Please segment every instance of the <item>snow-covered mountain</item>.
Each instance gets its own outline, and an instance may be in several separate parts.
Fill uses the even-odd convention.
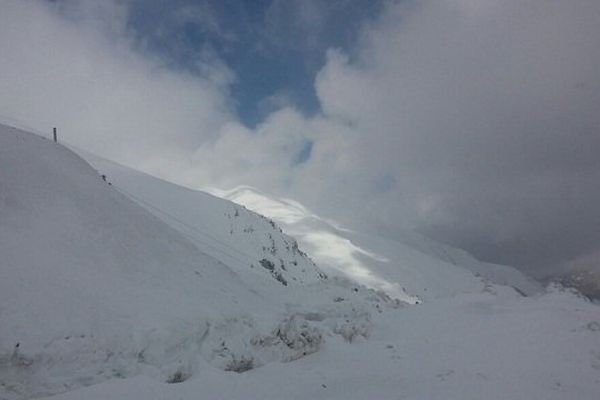
[[[480,262],[465,251],[436,242],[412,232],[404,232],[399,240],[391,240],[342,228],[335,223],[314,214],[296,201],[269,196],[254,188],[243,186],[228,191],[212,189],[213,193],[273,219],[288,233],[295,237],[322,268],[330,274],[341,274],[371,287],[385,291],[408,302],[418,299],[429,299],[478,290],[486,282],[513,287],[524,295],[532,295],[541,292],[542,286],[512,267]]]
[[[594,264],[596,265],[582,267],[578,268],[574,268],[558,277],[553,277],[550,281],[557,281],[565,286],[574,288],[589,298],[600,302],[600,264]]]
[[[600,314],[598,306],[556,286],[544,290],[510,267],[482,264],[465,253],[410,233],[396,242],[343,229],[290,200],[272,198],[248,187],[218,194],[239,204],[198,191],[187,189],[16,129],[0,125],[0,399],[26,399],[53,395],[52,399],[241,399],[256,398],[401,399],[507,399],[596,399],[600,389]]]
[[[541,292],[541,286],[512,267],[489,264],[480,262],[464,251],[438,243],[416,234],[406,231],[402,241],[394,241],[341,228],[335,223],[315,215],[298,202],[267,195],[254,188],[243,186],[230,191],[212,190],[213,194],[232,202],[225,202],[204,192],[181,187],[76,149],[78,153],[88,161],[116,187],[173,227],[193,239],[202,250],[225,263],[235,266],[242,276],[249,272],[244,258],[267,260],[276,267],[271,273],[284,278],[282,282],[303,283],[322,278],[322,272],[316,272],[315,265],[299,250],[296,240],[283,233],[279,226],[296,239],[326,274],[343,277],[380,291],[409,304],[414,304],[422,300],[481,290],[487,281],[516,288],[522,294],[530,295]],[[290,264],[301,267],[288,271],[285,266]],[[295,270],[304,276],[289,276]],[[211,227],[209,234],[204,227]],[[263,273],[269,273],[263,269],[258,270]]]

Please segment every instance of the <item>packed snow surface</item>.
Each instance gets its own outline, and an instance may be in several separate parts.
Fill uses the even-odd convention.
[[[410,234],[398,242],[346,230],[313,214],[294,201],[269,197],[249,187],[218,193],[246,207],[198,191],[186,189],[118,165],[78,150],[79,155],[57,143],[0,125],[0,399],[24,399],[48,396],[55,399],[280,399],[438,399],[597,399],[600,392],[600,313],[598,305],[559,287],[543,289],[510,267],[482,264],[466,253]],[[247,209],[263,212],[272,221]]]
[[[500,291],[459,295],[445,300],[427,303],[376,316],[372,333],[368,338],[348,344],[337,338],[329,339],[319,352],[285,365],[275,363],[241,374],[206,368],[195,378],[178,385],[169,385],[141,376],[128,380],[114,380],[57,397],[52,400],[99,399],[125,400],[134,398],[153,399],[325,399],[348,400],[381,399],[465,400],[496,399],[548,400],[559,399],[597,400],[600,388],[600,325],[597,307],[571,294],[558,291],[534,298],[516,297],[512,291]]]

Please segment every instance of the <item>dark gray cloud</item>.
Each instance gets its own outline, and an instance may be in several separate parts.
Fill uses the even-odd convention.
[[[466,1],[409,2],[389,8],[377,26],[366,34],[359,62],[348,63],[341,54],[333,54],[317,82],[326,115],[349,121],[362,133],[356,154],[368,168],[393,172],[397,183],[390,201],[405,203],[417,217],[411,219],[418,228],[439,239],[467,248],[483,258],[515,264],[541,274],[578,255],[594,250],[600,243],[600,213],[596,205],[599,201],[600,151],[600,48],[596,38],[600,36],[600,3],[593,1]],[[377,207],[373,213],[390,232],[399,224],[384,211],[378,216]]]

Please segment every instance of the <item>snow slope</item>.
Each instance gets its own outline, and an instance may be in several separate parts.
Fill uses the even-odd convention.
[[[344,229],[331,222],[312,213],[299,203],[292,200],[269,196],[251,187],[244,186],[229,191],[212,190],[215,194],[274,219],[288,233],[298,239],[301,245],[327,273],[345,275],[370,287],[380,289],[400,298],[407,300],[403,294],[407,292],[421,299],[429,299],[476,291],[484,284],[478,277],[495,284],[511,286],[521,293],[531,295],[541,292],[542,286],[512,267],[480,262],[464,251],[428,239],[412,232],[405,232],[400,240],[391,240]]]
[[[244,254],[223,248],[221,260],[205,249],[195,238],[169,226],[103,180],[93,168],[73,152],[44,138],[0,125],[0,398],[27,398],[56,393],[118,377],[128,377],[143,374],[161,381],[182,380],[197,373],[207,363],[220,369],[243,370],[274,361],[288,361],[316,351],[326,335],[341,335],[350,340],[356,335],[366,335],[370,327],[370,313],[399,306],[397,302],[351,283],[326,279],[311,261],[273,223],[212,196],[196,206],[204,214],[218,213],[221,221],[241,221],[222,226],[208,214],[202,221],[204,231],[216,237],[226,230],[245,238]],[[190,213],[184,220],[196,223],[196,214]],[[235,263],[224,256],[235,256]],[[255,230],[247,234],[245,227]]]
[[[239,274],[247,279],[252,279],[256,274],[268,276],[284,286],[319,282],[325,276],[305,253],[300,250],[296,240],[284,234],[273,221],[233,203],[202,192],[181,187],[101,158],[80,150],[75,150],[102,174],[107,176],[107,180],[117,189],[194,242],[202,251],[230,266]]]
[[[532,294],[539,292],[541,287],[512,267],[481,263],[462,250],[443,245],[414,234],[406,233],[403,243],[345,230],[309,211],[299,203],[266,195],[251,187],[243,187],[230,191],[213,191],[218,195],[234,203],[227,202],[201,191],[184,188],[75,149],[116,187],[170,225],[193,239],[203,251],[235,267],[242,276],[255,273],[240,258],[267,259],[275,265],[275,273],[291,283],[313,282],[321,277],[312,262],[299,252],[296,240],[285,235],[274,225],[273,220],[299,241],[301,245],[325,272],[353,280],[408,303],[414,303],[424,299],[448,296],[462,292],[471,292],[483,289],[485,283],[477,277],[482,277],[492,282],[516,287],[521,293]],[[303,275],[290,276],[289,264],[299,266],[297,272]],[[271,218],[259,217],[245,207]],[[263,268],[257,268],[258,272],[269,273]],[[203,227],[212,227],[208,235]],[[235,202],[246,207],[234,206]]]

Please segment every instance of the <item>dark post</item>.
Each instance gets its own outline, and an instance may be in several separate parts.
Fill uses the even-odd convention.
[[[57,129],[55,126],[53,129],[53,138],[54,142],[57,142]]]

